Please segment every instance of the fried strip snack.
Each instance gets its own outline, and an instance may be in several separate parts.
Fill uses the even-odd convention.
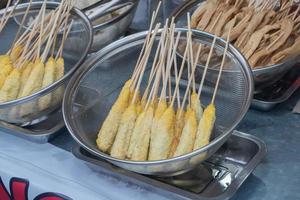
[[[193,146],[195,142],[195,140],[197,129],[197,120],[195,111],[192,109],[190,109],[186,112],[188,112],[187,119],[184,126],[180,140],[175,152],[174,157],[182,155],[189,153],[193,150]]]
[[[121,159],[125,159],[127,151],[129,146],[130,140],[134,127],[137,116],[137,113],[136,104],[131,104],[125,111],[122,116],[116,137],[111,150],[111,156],[117,158]]]
[[[211,136],[215,121],[216,118],[215,111],[216,110],[214,105],[213,104],[209,104],[205,110],[204,109],[203,115],[198,125],[195,142],[194,145],[193,149],[196,150],[208,144]]]
[[[131,80],[127,81],[122,89],[122,90],[116,101],[112,107],[108,115],[104,121],[98,134],[98,137],[96,141],[98,148],[103,151],[106,152],[110,149],[113,143],[118,130],[119,126],[122,116],[122,114],[128,106],[129,102],[130,88]]]

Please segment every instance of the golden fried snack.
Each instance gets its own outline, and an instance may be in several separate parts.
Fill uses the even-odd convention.
[[[143,122],[145,115],[145,111],[142,111],[142,113],[138,115],[137,119],[135,123],[133,131],[131,136],[129,145],[128,150],[126,154],[126,158],[131,159],[134,151],[135,146],[139,138],[139,134],[142,132],[143,126]]]
[[[125,159],[126,155],[129,145],[131,136],[134,129],[135,122],[137,117],[137,113],[136,104],[131,104],[124,112],[121,119],[117,134],[110,153],[111,156],[120,159]]]
[[[42,85],[43,78],[45,69],[44,68],[44,64],[39,60],[35,62],[33,67],[28,78],[25,83],[24,87],[21,94],[20,93],[20,98],[31,95],[32,94],[37,92],[41,89]],[[36,102],[29,102],[29,103],[22,105],[20,109],[20,116],[22,117],[35,112]]]
[[[96,141],[98,148],[104,152],[107,152],[111,147],[113,143],[118,130],[119,125],[122,117],[122,114],[128,106],[129,103],[130,89],[131,80],[128,80],[123,87],[121,92],[116,101],[112,107],[108,115],[104,121],[98,134],[97,140]]]
[[[20,82],[21,74],[19,70],[18,69],[14,69],[7,77],[1,89],[0,90],[0,103],[6,102],[9,101],[16,99],[19,91],[20,86]]]
[[[0,89],[1,89],[4,83],[6,78],[10,73],[13,69],[12,63],[10,57],[6,55],[2,55],[1,57],[0,55]]]
[[[145,161],[147,160],[149,147],[150,141],[151,127],[154,113],[154,109],[152,104],[145,112],[145,116],[144,116],[142,124],[143,124],[142,132],[139,133],[138,139],[133,151],[131,159],[137,161]]]
[[[195,140],[197,129],[197,120],[195,111],[192,109],[191,108],[188,112],[187,120],[186,121],[181,135],[180,140],[175,152],[174,157],[182,155],[189,153],[193,150],[193,146],[195,142]]]
[[[198,125],[195,142],[194,145],[193,150],[196,150],[208,144],[210,140],[216,117],[215,112],[215,107],[213,104],[209,104],[205,110],[204,109],[203,115]]]
[[[23,46],[21,45],[18,45],[14,46],[14,47],[11,52],[10,55],[12,62],[16,62],[21,55],[23,50]]]
[[[193,92],[191,96],[191,107],[195,112],[197,120],[198,123],[202,117],[203,111],[200,100],[198,97],[197,93],[195,93]]]
[[[36,61],[38,62],[34,63],[34,66],[25,84],[22,92],[20,96],[20,97],[24,97],[32,94],[40,90],[42,85],[44,74],[45,69],[44,64],[40,61]]]
[[[174,157],[173,156],[179,143],[183,128],[185,124],[185,110],[184,112],[183,108],[179,108],[176,112],[175,123],[175,132],[171,147],[168,158]]]
[[[55,81],[57,81],[63,77],[65,73],[64,61],[65,60],[61,57],[57,59],[55,65]],[[54,105],[58,104],[61,100],[63,96],[64,90],[64,86],[61,86],[53,92],[52,99],[53,105]]]
[[[151,137],[150,143],[149,156],[149,160],[153,160],[153,152],[154,154],[155,150],[154,142],[155,144],[158,139],[159,141],[160,136],[157,130],[158,122],[166,110],[167,108],[167,103],[163,98],[158,104],[156,109],[153,121],[151,128],[151,134],[150,139]]]
[[[21,77],[21,81],[20,88],[18,96],[18,98],[21,98],[22,93],[24,89],[24,87],[28,78],[29,77],[32,70],[34,66],[35,65],[31,62],[26,66],[25,66],[22,72]]]
[[[153,141],[151,137],[151,151],[152,149],[151,155],[151,159],[149,156],[149,160],[160,160],[167,159],[169,154],[174,135],[175,115],[174,109],[170,106],[163,114],[159,120],[157,126],[157,137]]]
[[[42,87],[40,88],[44,88],[50,85],[55,82],[56,76],[55,78],[56,74],[55,61],[52,57],[50,58],[49,58],[45,65],[45,71],[42,83]],[[51,104],[52,94],[50,93],[40,98],[38,102],[38,106],[39,110],[44,110],[50,106]]]

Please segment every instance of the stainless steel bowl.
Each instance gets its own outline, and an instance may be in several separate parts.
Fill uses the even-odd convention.
[[[299,59],[299,57],[291,59],[285,61],[285,62],[273,65],[260,67],[258,68],[252,69],[255,85],[255,90],[258,90],[273,84],[274,83],[283,77],[291,68],[295,66]],[[201,3],[205,2],[205,0],[191,0],[189,1],[182,1],[182,4],[177,7],[171,15],[170,17],[174,17],[177,24],[177,27],[186,27],[187,25],[187,13],[189,12],[192,14]]]
[[[231,134],[233,130],[243,118],[249,107],[252,99],[253,87],[253,81],[251,71],[247,63],[238,51],[231,45],[227,54],[227,58],[232,64],[232,73],[236,74],[230,79],[225,73],[221,79],[219,91],[215,102],[217,109],[217,119],[212,141],[209,145],[185,155],[171,159],[155,161],[139,162],[116,159],[102,152],[97,148],[96,141],[98,131],[102,123],[119,93],[121,88],[126,80],[129,79],[141,50],[147,32],[142,32],[124,38],[115,42],[99,51],[84,64],[74,75],[67,86],[63,104],[63,113],[66,126],[74,139],[84,148],[96,156],[128,170],[144,174],[148,174],[160,176],[172,175],[182,173],[191,169],[212,155],[227,139]],[[207,105],[210,101],[214,86],[206,85],[205,89],[201,98],[202,104]],[[213,36],[204,32],[194,31],[194,35],[198,38],[194,42],[201,43],[212,40]],[[225,42],[221,39],[217,39],[216,49],[223,52]],[[146,80],[150,70],[151,64],[154,58],[154,51],[150,56],[145,79]],[[187,29],[175,29],[179,31],[186,33]],[[156,38],[155,46],[157,46],[160,34]],[[206,80],[213,78],[209,72]],[[141,88],[145,88],[146,83],[144,81]],[[182,39],[186,39],[183,35],[182,33]]]
[[[100,49],[116,40],[125,34],[129,27],[133,19],[136,9],[139,0],[122,0],[118,5],[114,6],[109,9],[104,13],[92,21],[94,36],[94,40],[91,49],[94,52]],[[94,5],[96,6],[91,6],[84,10],[87,14],[92,11],[98,9],[99,5]]]
[[[65,86],[72,75],[80,66],[84,60],[92,43],[92,27],[87,17],[82,12],[75,8],[71,12],[71,19],[74,21],[73,26],[65,43],[63,54],[65,61],[65,75],[61,79],[36,93],[26,97],[0,104],[0,120],[21,125],[27,125],[35,123],[47,118],[48,115],[60,107],[63,95],[63,91],[58,93],[59,90],[64,90]],[[4,30],[0,34],[0,45],[1,43],[0,53],[5,54],[12,44],[16,32],[19,26],[16,19],[23,16],[28,4],[19,4],[14,13],[9,20]],[[46,110],[38,110],[36,105],[38,100],[42,97],[49,94],[56,94],[55,98]],[[35,16],[41,8],[42,2],[34,2],[31,7],[30,15]],[[58,4],[56,3],[47,3],[47,10],[51,10],[56,8]],[[58,35],[58,42],[57,48],[59,48],[62,37],[62,35]],[[2,14],[0,10],[0,16]]]

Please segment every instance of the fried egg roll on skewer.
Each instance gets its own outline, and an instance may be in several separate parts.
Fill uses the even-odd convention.
[[[138,138],[135,145],[134,146],[131,159],[134,160],[139,161],[143,161],[147,160],[148,156],[150,142],[151,130],[152,121],[154,116],[154,100],[156,96],[155,92],[157,92],[157,91],[160,75],[161,70],[159,70],[156,75],[155,81],[154,81],[150,95],[144,110],[142,114],[143,115],[141,125],[142,123],[142,129],[138,136]],[[151,96],[153,98],[150,100]]]
[[[225,62],[226,58],[226,54],[228,49],[230,38],[230,30],[229,33],[227,37],[226,47],[225,47],[221,65],[213,95],[211,103],[209,104],[205,110],[204,109],[203,115],[199,123],[197,131],[196,138],[194,145],[194,150],[201,148],[205,146],[209,143],[212,132],[216,118],[216,109],[214,103],[218,88],[221,76]]]
[[[125,85],[122,90],[118,98],[109,113],[107,117],[103,123],[101,128],[98,134],[97,143],[98,148],[103,151],[106,152],[110,149],[115,139],[119,126],[122,116],[122,115],[128,106],[129,104],[131,82],[129,79]],[[142,62],[144,66],[142,69],[142,73],[144,73],[146,63],[148,62],[149,55],[151,51],[155,37],[160,26],[160,24],[158,24],[155,28],[153,35],[151,37],[150,44],[147,46],[145,54],[142,59],[141,62]],[[138,86],[135,90],[139,90],[139,85],[142,79],[142,75],[138,81],[139,81]],[[133,102],[134,102],[137,95],[136,91],[132,101]]]
[[[125,159],[128,149],[129,146],[132,133],[134,130],[136,119],[138,115],[141,111],[138,110],[138,106],[140,106],[140,102],[136,100],[134,101],[136,102],[132,102],[122,115],[122,117],[115,140],[113,144],[111,152],[111,156],[114,157],[121,159]],[[148,84],[147,88],[151,87],[150,86],[156,70],[154,69],[155,67],[158,56],[155,56],[154,62],[152,68],[148,82]],[[130,94],[133,94],[132,101],[136,92],[139,93],[139,89]],[[137,99],[139,98],[139,94],[135,97]],[[142,159],[141,157],[137,156],[137,159]],[[145,98],[147,97],[143,97],[143,99]]]
[[[0,61],[0,89],[1,89],[4,83],[6,78],[10,73],[13,69],[12,63],[10,57],[6,55],[2,55],[1,57],[0,55],[1,60]]]
[[[195,140],[197,129],[197,119],[196,112],[191,106],[191,102],[190,102],[188,106],[187,111],[185,117],[185,122],[179,142],[175,152],[173,156],[175,157],[181,155],[186,154],[192,151]],[[183,100],[182,105],[184,105],[188,94],[190,90],[190,86],[192,82],[194,75],[197,63],[198,62],[194,62],[194,65],[192,66],[191,73],[189,76],[188,82],[185,94]],[[199,45],[196,56],[196,60],[198,60],[203,45]],[[189,101],[192,101],[189,97]]]
[[[16,99],[19,91],[20,85],[20,78],[21,74],[19,70],[20,69],[14,69],[7,77],[1,89],[0,90],[0,103],[6,102],[9,101]]]
[[[165,78],[163,75],[163,86],[160,97],[159,101],[154,117],[151,129],[151,137],[149,155],[149,160],[158,160],[162,157],[167,158],[170,150],[174,135],[175,112],[172,107],[167,108],[166,95],[166,89],[168,82],[168,78],[170,75],[170,70],[173,62],[180,37],[180,33],[178,33],[175,44],[173,48],[171,48],[172,53],[170,59],[168,60]],[[185,52],[185,58],[187,53]],[[166,122],[166,124],[162,123]],[[182,75],[182,69],[181,72]]]

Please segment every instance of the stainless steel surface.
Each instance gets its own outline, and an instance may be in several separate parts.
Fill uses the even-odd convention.
[[[104,12],[91,22],[93,26],[94,38],[92,46],[90,51],[97,51],[107,45],[111,43],[125,34],[131,23],[133,19],[136,9],[139,0],[121,0],[119,5],[113,6],[105,12]],[[90,19],[88,12],[89,13],[94,11],[94,10],[98,12],[98,8],[102,6],[100,5],[90,6],[87,10],[84,10]]]
[[[263,88],[273,84],[275,82],[282,78],[290,69],[294,67],[297,62],[299,61],[299,57],[296,58],[287,60],[283,63],[252,69],[255,85],[255,89],[259,88]],[[177,7],[171,15],[170,17],[175,17],[175,22],[177,23],[177,27],[186,27],[187,25],[187,13],[189,12],[192,14],[198,6],[200,4],[204,2],[206,0],[191,0],[189,1],[182,1],[182,4]]]
[[[210,200],[226,200],[231,198],[237,191],[247,178],[266,155],[266,147],[265,143],[256,137],[243,133],[235,131],[229,139],[209,160],[198,166],[191,172],[178,176],[167,178],[160,178],[148,176],[144,176],[121,169],[110,164],[104,160],[94,156],[79,146],[74,147],[72,153],[78,158],[84,161],[93,169],[102,173],[108,173],[109,175],[140,186],[148,188],[157,193],[167,196],[172,199],[187,199]]]
[[[300,114],[300,98],[296,105],[293,109],[293,113]]]
[[[64,124],[61,110],[54,112],[45,120],[36,124],[29,126],[25,127],[21,127],[1,121],[0,122],[0,131],[1,131],[7,134],[11,134],[29,141],[42,144],[42,143],[46,143],[58,135],[60,130],[62,130],[65,126]]]
[[[63,54],[65,62],[65,74],[63,78],[34,94],[23,98],[0,104],[0,120],[21,125],[28,125],[32,123],[46,118],[51,113],[58,109],[61,105],[62,97],[57,97],[58,101],[54,102],[46,109],[41,111],[37,109],[36,102],[42,97],[53,93],[62,87],[64,88],[72,75],[80,66],[84,60],[91,45],[92,41],[92,28],[87,17],[82,12],[75,8],[71,12],[70,19],[74,20],[73,26],[65,43]],[[10,47],[15,35],[18,26],[15,18],[22,17],[28,5],[27,3],[18,5],[13,15],[9,20],[6,27],[0,34],[0,42],[1,44],[0,53],[5,54]],[[41,2],[34,2],[31,7],[30,14],[32,16],[36,15],[42,4]],[[47,3],[47,10],[56,8],[58,4],[54,3]],[[62,37],[62,35],[58,35],[58,45],[55,46],[59,48]],[[20,114],[19,110],[26,109],[25,114]],[[2,14],[0,10],[0,16]]]
[[[277,105],[286,101],[299,89],[300,85],[300,70],[296,68],[292,70],[280,80],[268,87],[263,89],[256,94],[254,96],[253,100],[250,107],[261,111],[269,111],[275,107]]]
[[[120,3],[121,0],[112,0],[102,5],[100,6],[102,7],[97,7],[96,9],[90,10],[89,15],[88,13],[88,18],[92,21],[100,17],[102,14],[103,13],[118,3]]]
[[[73,76],[66,90],[63,105],[63,112],[66,125],[73,138],[83,147],[90,152],[115,164],[126,169],[140,173],[147,174],[153,174],[162,176],[182,173],[189,170],[209,157],[218,150],[221,145],[226,141],[231,134],[233,130],[242,119],[249,108],[253,92],[253,81],[251,72],[247,64],[243,58],[235,48],[230,46],[227,55],[227,60],[231,62],[232,73],[223,74],[221,78],[219,90],[216,98],[217,116],[216,125],[213,135],[213,139],[209,145],[190,153],[182,156],[166,160],[142,162],[137,162],[126,160],[119,160],[101,152],[96,145],[96,137],[101,124],[105,118],[125,81],[130,77],[142,47],[147,32],[142,32],[119,40],[103,49],[85,63],[81,69]],[[203,32],[195,31],[195,42],[202,43],[208,43],[213,39],[212,35]],[[214,85],[206,85],[207,89],[203,92],[202,101],[204,105],[208,104],[212,95]],[[225,42],[219,38],[216,43],[216,49],[221,52],[223,51]],[[216,80],[212,73],[207,73],[207,80]],[[148,67],[147,76],[154,56],[152,51]],[[186,29],[177,29],[176,31],[186,32]],[[154,45],[157,45],[160,36],[158,36]],[[145,82],[143,82],[141,87],[145,88]],[[185,40],[184,35],[181,39]]]

